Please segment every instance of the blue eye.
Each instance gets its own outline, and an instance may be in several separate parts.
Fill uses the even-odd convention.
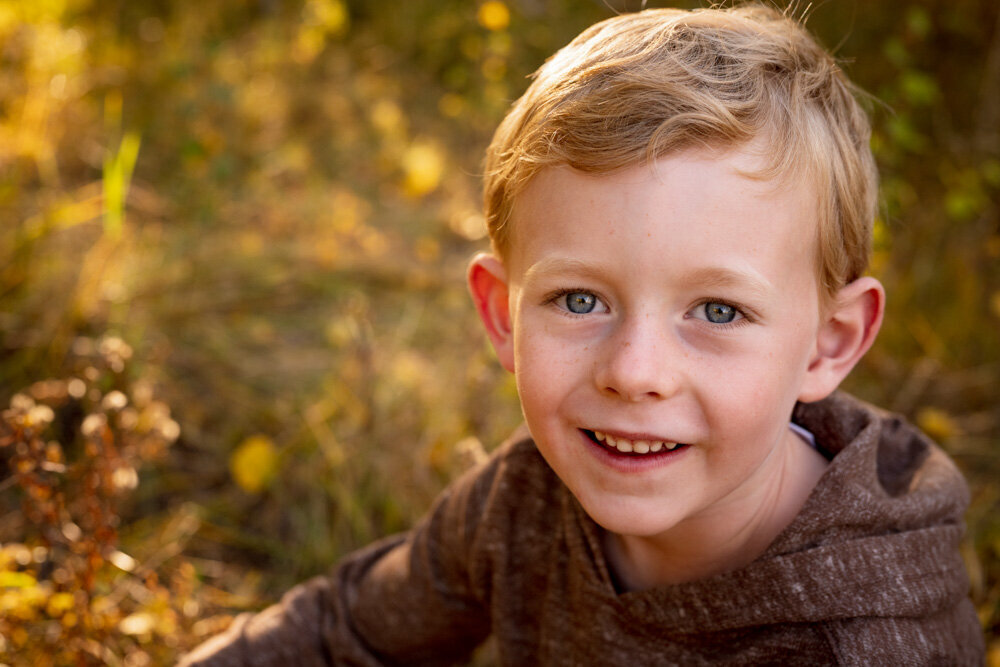
[[[739,314],[738,310],[732,306],[722,303],[714,302],[704,303],[705,314],[707,321],[718,324],[724,324],[729,323],[735,320]]]
[[[571,312],[577,314],[586,314],[592,312],[597,305],[597,297],[592,294],[584,292],[573,292],[565,295],[566,308]]]
[[[555,307],[562,312],[574,315],[592,315],[605,314],[609,312],[609,308],[606,302],[598,295],[584,288],[566,288],[557,290],[545,297],[544,303]]]

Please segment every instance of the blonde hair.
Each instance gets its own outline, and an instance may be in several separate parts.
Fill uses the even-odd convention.
[[[870,124],[855,96],[856,91],[833,59],[797,21],[767,6],[751,5],[732,8],[695,10],[655,9],[614,17],[591,26],[553,56],[536,72],[532,83],[498,127],[487,152],[484,185],[485,214],[494,252],[505,258],[509,250],[514,200],[534,175],[547,166],[564,165],[593,174],[609,173],[694,147],[736,148],[762,136],[768,143],[767,166],[754,177],[777,179],[806,173],[817,190],[817,276],[824,301],[862,274],[867,266],[877,193],[877,175],[869,145]]]

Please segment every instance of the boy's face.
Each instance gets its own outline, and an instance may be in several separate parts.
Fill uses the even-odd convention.
[[[616,533],[641,536],[657,535],[685,521],[724,516],[782,480],[782,448],[801,446],[789,432],[788,419],[797,398],[811,399],[810,370],[816,362],[821,316],[814,262],[816,221],[813,189],[798,181],[785,187],[739,175],[762,166],[758,159],[744,152],[689,151],[612,175],[590,176],[562,166],[539,172],[516,202],[511,248],[504,264],[511,345],[497,347],[502,363],[514,371],[526,421],[541,453],[597,523]]]

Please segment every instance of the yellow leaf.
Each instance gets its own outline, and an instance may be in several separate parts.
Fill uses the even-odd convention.
[[[29,639],[29,635],[27,631],[24,627],[18,626],[13,629],[11,636],[12,642],[15,647],[20,648],[26,646]]]
[[[300,31],[292,47],[292,55],[294,60],[301,64],[306,64],[310,63],[317,57],[324,47],[326,42],[326,33],[321,26],[313,25],[306,25]]]
[[[73,594],[66,592],[60,592],[54,594],[50,597],[46,606],[46,611],[50,617],[56,618],[60,616],[64,613],[72,609],[75,605],[75,599]]]
[[[509,25],[510,19],[510,13],[508,7],[502,2],[498,0],[489,0],[481,5],[477,14],[477,19],[480,25],[485,28],[492,31],[498,31],[506,29]]]
[[[916,417],[918,426],[930,437],[939,442],[947,440],[959,432],[958,426],[953,418],[946,411],[933,407],[921,408]]]
[[[407,193],[416,197],[425,195],[437,188],[439,184],[444,171],[444,156],[441,150],[434,144],[425,141],[415,143],[407,149],[402,159],[402,165],[405,176],[404,186]]]
[[[4,571],[0,571],[0,588],[26,588],[36,585],[37,582],[31,574],[24,572]]]
[[[258,493],[269,487],[275,475],[277,462],[277,450],[271,439],[262,435],[255,435],[244,440],[231,454],[229,463],[232,476],[238,486],[248,493]]]
[[[342,0],[313,0],[309,3],[308,8],[313,15],[313,19],[329,33],[338,33],[345,30],[349,22],[349,16],[347,8]]]

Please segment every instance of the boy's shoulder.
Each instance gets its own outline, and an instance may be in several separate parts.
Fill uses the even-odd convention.
[[[475,523],[480,527],[486,522],[508,526],[518,513],[528,512],[541,519],[562,494],[562,483],[540,454],[525,423],[513,430],[506,440],[494,449],[484,462],[465,472],[439,497],[438,502],[462,505],[470,526]]]
[[[796,518],[772,544],[759,562],[775,561],[803,587],[803,610],[826,594],[835,594],[847,601],[851,616],[919,616],[955,603],[967,595],[968,580],[959,550],[970,493],[963,476],[945,452],[922,432],[899,415],[881,409],[840,391],[821,402],[797,405],[792,419],[815,435],[818,446],[832,458],[828,468]],[[810,597],[809,590],[820,593]]]
[[[969,500],[968,489],[963,477],[946,453],[926,435],[900,415],[884,410],[839,390],[820,402],[796,405],[792,420],[812,433],[821,451],[835,462],[827,476],[833,476],[839,481],[852,479],[857,488],[866,488],[873,496],[885,496],[919,506],[923,498],[930,494],[936,496],[935,505],[942,497],[951,499],[960,516]]]

